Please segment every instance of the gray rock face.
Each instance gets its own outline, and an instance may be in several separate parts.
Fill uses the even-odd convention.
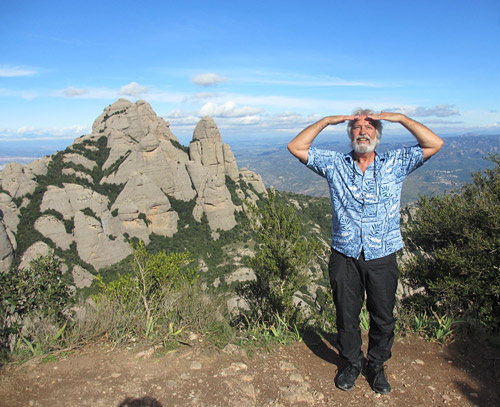
[[[240,175],[245,182],[249,185],[259,194],[266,194],[266,189],[261,176],[252,171],[251,171],[246,168],[242,168],[240,172]]]
[[[94,278],[94,276],[89,272],[80,266],[79,265],[75,265],[72,270],[73,281],[74,281],[76,287],[79,288],[90,287]]]
[[[221,135],[213,119],[207,116],[200,120],[194,131],[192,141],[189,146],[190,156],[193,161],[200,162],[210,175],[225,175],[224,158]]]
[[[28,171],[24,171],[22,166],[19,164],[14,162],[6,165],[2,174],[2,188],[7,191],[12,198],[24,197],[25,195],[33,193],[37,185],[36,176]]]
[[[196,205],[193,211],[193,216],[199,222],[203,213],[205,213],[210,227],[214,231],[218,229],[225,230],[231,230],[236,224],[234,213],[235,207],[231,199],[230,193],[225,184],[225,179],[221,176],[213,175],[203,181],[200,187],[199,194],[196,201]]]
[[[78,254],[82,260],[92,265],[94,268],[99,269],[105,266],[116,263],[120,261],[133,252],[129,244],[125,242],[120,238],[113,240],[106,235],[100,221],[91,216],[88,216],[79,211],[75,214],[74,221],[74,233]]]
[[[40,208],[41,212],[49,209],[53,209],[62,214],[65,219],[71,219],[79,211],[88,208],[98,215],[107,210],[107,206],[109,201],[107,197],[96,192],[90,189],[77,184],[64,184],[63,188],[52,186],[48,186],[47,190],[43,197],[42,203]]]
[[[188,170],[198,195],[193,213],[194,218],[199,221],[204,212],[212,230],[231,230],[236,224],[234,213],[236,208],[231,199],[230,193],[226,185],[226,174],[232,178],[237,179],[237,168],[234,156],[227,146],[224,151],[220,133],[214,121],[209,117],[204,117],[197,125],[194,131],[192,141],[189,147],[191,161],[188,166]]]
[[[3,215],[3,221],[6,228],[14,232],[17,232],[17,228],[19,221],[19,211],[17,207],[8,194],[4,193],[0,193],[0,210]]]
[[[225,175],[229,177],[234,181],[238,181],[239,173],[236,161],[233,153],[230,148],[229,144],[222,144],[223,149],[224,163],[225,171]]]
[[[79,154],[70,153],[64,155],[63,161],[67,163],[72,163],[76,165],[80,165],[90,170],[92,170],[96,165],[96,163]]]
[[[38,241],[31,245],[24,253],[21,258],[19,268],[22,269],[28,267],[31,261],[39,257],[47,256],[50,252],[50,248],[45,242]]]
[[[0,221],[0,273],[8,271],[13,261],[14,249],[9,237],[3,221]]]
[[[116,263],[130,254],[132,250],[125,238],[136,237],[149,244],[151,234],[169,237],[177,234],[179,215],[172,207],[172,201],[194,201],[193,218],[199,222],[206,216],[214,238],[218,238],[221,230],[231,230],[236,224],[235,211],[244,210],[240,202],[245,199],[255,200],[266,192],[260,176],[245,169],[239,170],[230,146],[222,143],[222,137],[213,119],[209,117],[202,118],[195,128],[188,148],[182,147],[171,131],[169,123],[155,113],[149,104],[143,101],[132,102],[121,99],[106,108],[93,124],[92,133],[78,138],[61,156],[61,180],[55,185],[48,185],[41,193],[40,215],[34,221],[33,228],[52,241],[55,246],[67,251],[75,241],[80,258],[97,269]],[[20,206],[28,206],[30,196],[38,185],[37,177],[47,174],[53,157],[45,157],[24,167],[14,163],[8,164],[0,175],[0,182],[5,193],[0,193],[1,227],[0,258],[10,259],[15,250],[20,214],[17,198],[23,198]],[[24,253],[24,264],[38,255],[46,255],[50,249],[45,243],[37,242]],[[82,285],[83,272],[78,269],[73,272],[76,284]],[[63,221],[53,211],[62,215]]]
[[[253,270],[249,268],[245,267],[243,267],[236,270],[236,271],[229,275],[225,277],[225,280],[227,284],[231,284],[235,282],[240,282],[256,280],[256,276]]]
[[[64,223],[58,219],[53,216],[49,215],[44,215],[37,219],[34,226],[41,234],[50,239],[59,247],[64,250],[69,249],[72,242],[73,242],[73,238],[72,234],[68,234],[65,227]]]
[[[122,184],[127,182],[134,172],[145,174],[165,193],[181,200],[188,201],[194,198],[195,193],[186,169],[186,163],[189,159],[188,154],[174,145],[180,145],[177,139],[170,131],[169,124],[155,114],[150,105],[143,101],[138,101],[135,105],[125,100],[120,100],[106,109],[103,114],[94,123],[93,132],[108,135],[108,146],[111,150],[108,159],[102,168],[106,169],[123,160],[115,172],[104,178],[100,183],[107,183]]]
[[[178,214],[172,210],[168,198],[158,186],[144,174],[134,173],[131,177],[113,205],[112,210],[118,210],[118,217],[121,221],[124,229],[129,235],[141,238],[145,241],[149,241],[149,234],[154,233],[164,236],[172,236],[177,230],[177,226]],[[146,219],[139,219],[140,214],[144,214]]]
[[[90,183],[94,182],[93,181],[92,177],[88,174],[81,171],[77,171],[72,168],[65,168],[62,170],[62,174],[69,175],[74,175],[74,176],[83,180],[85,180]]]
[[[49,163],[50,163],[51,159],[51,158],[46,156],[29,164],[24,167],[24,171],[27,173],[37,176],[38,175],[46,175]]]

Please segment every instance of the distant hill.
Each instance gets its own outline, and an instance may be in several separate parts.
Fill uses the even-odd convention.
[[[491,162],[484,159],[490,154],[500,153],[500,135],[481,136],[477,135],[464,135],[455,137],[446,137],[444,146],[439,153],[407,178],[404,185],[402,195],[402,205],[416,201],[419,195],[430,195],[448,192],[471,180],[471,173],[479,171],[491,166]],[[329,194],[326,181],[308,169],[289,153],[284,142],[274,145],[272,141],[266,143],[261,141],[252,148],[246,145],[233,145],[232,148],[236,158],[240,164],[261,174],[267,187],[272,186],[281,191],[286,191],[314,196],[322,196],[327,197]],[[347,141],[342,143],[338,142],[314,144],[315,147],[347,152],[349,148]],[[402,143],[382,140],[379,151],[384,151],[406,145],[412,145],[416,143],[406,141]]]

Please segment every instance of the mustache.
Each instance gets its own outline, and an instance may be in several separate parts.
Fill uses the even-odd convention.
[[[364,136],[360,135],[361,136],[358,136],[353,140],[358,141],[363,140],[367,140],[371,143],[376,141],[373,138],[373,140],[369,137],[368,136]]]

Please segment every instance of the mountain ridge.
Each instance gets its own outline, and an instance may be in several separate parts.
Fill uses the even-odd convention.
[[[6,271],[13,264],[23,268],[34,258],[55,249],[71,271],[76,285],[89,286],[93,274],[103,267],[118,263],[131,253],[130,239],[142,239],[147,245],[153,236],[171,237],[178,233],[180,214],[173,207],[175,202],[184,202],[190,209],[191,222],[207,223],[213,239],[217,239],[221,232],[233,229],[237,225],[236,216],[244,211],[243,199],[254,201],[267,194],[261,176],[244,168],[240,170],[229,145],[222,143],[222,138],[215,122],[209,117],[202,118],[194,129],[193,138],[188,147],[182,146],[170,129],[169,124],[155,113],[147,102],[140,100],[135,103],[122,98],[106,108],[94,122],[91,133],[78,138],[68,148],[51,156],[47,156],[24,166],[16,163],[7,164],[0,174],[0,271]]]

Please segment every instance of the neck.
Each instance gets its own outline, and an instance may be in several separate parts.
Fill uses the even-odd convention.
[[[375,151],[371,151],[373,152],[361,153],[354,152],[353,156],[358,166],[362,171],[363,173],[374,160],[375,156]]]
[[[365,153],[359,153],[354,151],[354,154],[353,154],[355,161],[357,161],[359,163],[368,163],[368,165],[372,162],[373,162],[375,155],[375,151],[373,151]]]

